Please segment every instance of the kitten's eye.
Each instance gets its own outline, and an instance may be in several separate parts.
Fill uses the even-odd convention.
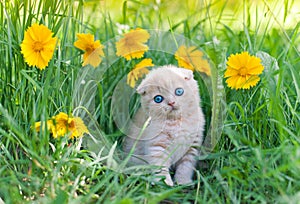
[[[177,88],[175,91],[175,95],[179,96],[183,95],[184,91],[184,89],[182,88]]]
[[[160,103],[164,100],[163,96],[159,95],[156,95],[154,98],[154,100],[156,103]]]

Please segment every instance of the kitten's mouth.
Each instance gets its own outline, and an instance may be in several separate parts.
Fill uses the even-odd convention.
[[[167,115],[167,119],[170,120],[177,120],[181,118],[181,112],[178,107],[170,107],[168,112]]]
[[[176,106],[169,106],[167,110],[170,114],[172,112],[176,112],[180,109]]]
[[[171,109],[171,111],[174,111],[178,110],[178,107],[172,106]]]

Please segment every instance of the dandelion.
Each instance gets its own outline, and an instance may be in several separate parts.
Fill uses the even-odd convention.
[[[230,88],[238,90],[239,89],[249,89],[249,88],[254,86],[258,83],[260,79],[258,75],[261,74],[264,68],[261,63],[261,62],[260,58],[254,56],[250,56],[248,52],[241,52],[243,53],[233,55],[233,54],[228,58],[226,71],[224,75],[225,78],[229,78],[225,81]]]
[[[85,66],[89,64],[95,68],[102,62],[101,56],[104,56],[103,47],[99,40],[94,41],[94,35],[90,34],[78,33],[77,36],[78,39],[75,43],[74,41],[74,46],[79,49],[84,51],[85,52],[83,56],[83,66]]]
[[[135,87],[136,81],[145,74],[149,73],[149,69],[148,71],[147,67],[154,66],[151,59],[144,59],[133,68],[132,71],[129,72],[127,76],[127,84],[129,84],[132,88]]]
[[[83,121],[80,117],[69,117],[66,113],[60,112],[59,114],[53,117],[49,120],[47,122],[47,127],[51,134],[52,134],[53,138],[58,138],[66,135],[69,134],[69,138],[71,139],[75,137],[79,137],[83,136],[84,133],[89,133],[89,132]],[[38,133],[41,129],[41,125],[43,125],[42,129],[46,128],[45,127],[45,123],[40,122],[36,122],[35,124],[35,128]]]
[[[148,51],[149,47],[143,43],[146,43],[150,37],[150,35],[147,31],[143,29],[138,28],[136,29],[131,31],[123,35],[125,36],[117,42],[116,43],[117,52],[116,53],[117,56],[121,56],[129,60],[133,58],[139,58],[143,57],[144,53]]]
[[[23,55],[26,63],[30,66],[35,66],[41,70],[45,69],[46,65],[47,67],[49,62],[52,59],[55,48],[57,41],[57,37],[52,37],[53,33],[47,27],[43,25],[34,24],[26,30],[24,35],[24,39],[22,43],[21,44],[21,52]]]
[[[208,61],[205,59],[203,59],[203,52],[202,52],[199,50],[197,50],[196,46],[187,47],[183,45],[181,45],[178,49],[175,54],[175,57],[178,62],[178,65],[181,67],[194,71],[194,70],[206,73],[209,77],[210,75],[210,67]]]

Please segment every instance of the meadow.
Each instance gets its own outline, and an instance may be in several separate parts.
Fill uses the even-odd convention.
[[[2,0],[0,4],[0,191],[0,199],[5,203],[202,203],[299,203],[300,197],[300,37],[300,3],[291,0],[264,1],[218,1],[212,0],[186,1],[142,0],[115,1],[55,0],[51,1],[15,0],[10,1]],[[176,57],[176,51],[181,45],[190,46],[204,55],[199,57],[210,65],[210,74],[195,70],[195,77],[199,83],[203,108],[207,122],[205,143],[194,178],[194,184],[170,187],[163,182],[152,183],[156,176],[150,173],[131,172],[122,156],[121,145],[124,134],[122,128],[126,120],[126,114],[131,115],[138,106],[138,98],[131,83],[139,83],[146,70],[142,69],[137,73],[132,72],[143,59],[150,59],[154,66],[173,64],[178,66],[180,62]],[[259,58],[264,68],[256,83],[247,88],[231,88],[226,74],[230,57],[246,51],[255,58]],[[141,57],[128,59],[118,51],[117,43],[133,30],[149,34],[149,38],[142,40],[143,48],[148,47]],[[48,29],[51,34],[47,39],[53,40],[51,53],[41,57],[50,59],[46,62],[36,61],[38,55],[29,59],[25,38],[31,44],[36,36],[47,36]],[[43,31],[28,33],[35,25],[44,25]],[[84,43],[92,38],[91,47],[83,48]],[[91,55],[91,48],[96,51],[97,55]],[[65,121],[59,130],[60,121]]]

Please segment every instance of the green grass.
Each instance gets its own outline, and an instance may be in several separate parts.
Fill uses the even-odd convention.
[[[259,5],[246,0],[236,4],[232,1],[196,1],[188,3],[162,1],[161,5],[152,0],[142,3],[138,1],[118,1],[102,3],[95,1],[47,1],[16,0],[0,2],[0,147],[0,198],[7,203],[188,203],[297,203],[300,199],[300,86],[299,22],[294,19],[299,19],[299,3],[287,0],[271,1],[261,1]],[[157,29],[192,40],[196,45],[207,53],[224,88],[217,88],[215,78],[212,82],[213,98],[199,75],[198,76],[207,121],[223,127],[213,134],[221,133],[217,144],[210,153],[199,158],[199,166],[196,173],[194,185],[169,187],[162,182],[152,186],[153,175],[126,174],[121,158],[120,148],[123,135],[114,123],[112,101],[112,96],[116,86],[138,60],[129,62],[123,59],[103,59],[102,70],[88,67],[81,68],[81,53],[73,46],[78,32],[91,33],[106,46],[105,52],[115,52],[113,43],[118,36],[117,22],[127,24],[132,28]],[[232,90],[227,87],[223,76],[226,60],[230,54],[240,52],[245,50],[253,54],[262,51],[270,55],[263,59],[265,70],[258,85],[248,90]],[[43,72],[26,64],[20,51],[20,46],[26,29],[35,22],[43,23],[60,38],[59,46],[47,68]],[[61,111],[83,116],[98,144],[91,144],[88,134],[82,140],[53,139],[47,130],[38,134],[31,128],[36,121],[45,120]],[[169,53],[153,50],[146,53],[158,65],[176,63],[173,56]],[[217,109],[225,112],[223,121],[215,117],[211,107],[218,107],[217,96],[223,92],[226,99],[224,109]],[[89,85],[80,85],[80,77],[91,80]],[[77,97],[82,94],[86,97],[80,102]],[[90,92],[93,96],[92,101],[87,101]],[[208,123],[206,132],[211,131]],[[154,6],[160,10],[153,10]]]

